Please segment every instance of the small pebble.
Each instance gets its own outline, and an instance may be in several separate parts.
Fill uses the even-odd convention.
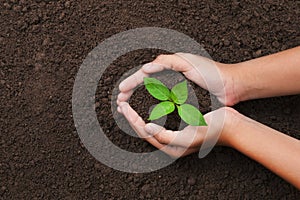
[[[45,46],[49,44],[50,42],[50,37],[49,39],[48,37],[44,39],[42,45]]]
[[[100,106],[100,102],[96,102],[95,104],[95,108],[98,108]]]
[[[39,71],[42,67],[42,65],[38,63],[37,62],[34,66],[34,70],[37,71]]]
[[[6,3],[3,4],[6,9],[11,9],[12,6],[10,4]]]
[[[255,53],[256,56],[260,56],[262,54],[262,50],[257,50]]]
[[[35,57],[37,61],[38,60],[42,60],[45,56],[45,54],[40,52],[38,52]]]
[[[254,11],[254,15],[255,17],[259,17],[259,13],[256,11]]]
[[[239,47],[240,47],[240,45],[241,43],[237,41],[234,41],[233,44],[234,46]]]
[[[60,14],[59,19],[61,20],[65,17],[65,13],[64,12]]]
[[[180,196],[184,196],[185,194],[186,193],[182,190],[180,190],[179,193]]]
[[[214,38],[212,40],[212,45],[214,46],[218,44],[219,43],[218,39]]]
[[[214,22],[218,22],[219,20],[218,16],[212,15],[214,16],[211,16],[212,21]]]
[[[225,46],[229,46],[230,45],[230,41],[228,40],[224,40],[224,44]]]
[[[101,168],[101,164],[99,163],[95,163],[94,167],[97,169],[100,169]]]
[[[22,9],[22,7],[20,6],[14,6],[13,9],[15,11],[21,11]]]
[[[278,41],[274,41],[272,44],[273,47],[278,48],[280,45]]]
[[[141,190],[144,192],[146,192],[151,189],[151,186],[148,184],[146,184],[142,186]]]
[[[191,185],[195,185],[196,181],[195,178],[191,177],[189,177],[188,180],[188,184]]]
[[[71,3],[70,1],[66,1],[65,3],[65,7],[68,8],[70,7]]]
[[[275,116],[270,116],[270,119],[274,121],[278,118]]]
[[[27,7],[23,7],[22,12],[26,12],[28,10]]]
[[[84,185],[85,190],[86,189],[90,188],[91,184],[92,183],[88,181],[89,182],[85,182],[87,183]]]
[[[102,102],[104,103],[108,103],[108,98],[102,98]]]

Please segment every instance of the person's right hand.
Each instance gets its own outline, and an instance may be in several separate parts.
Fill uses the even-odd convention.
[[[120,91],[118,98],[118,102],[127,101],[133,92],[133,89],[138,85],[142,83],[144,77],[147,77],[151,74],[159,72],[165,70],[173,70],[178,72],[182,72],[186,78],[192,81],[201,87],[209,91],[217,97],[220,102],[227,106],[231,106],[235,104],[239,101],[237,96],[234,90],[234,79],[235,75],[230,64],[225,64],[219,63],[204,57],[186,53],[177,53],[170,55],[161,55],[157,57],[154,61],[145,65],[139,70],[134,74],[129,77],[122,82],[119,87]]]
[[[163,127],[153,123],[146,124],[144,120],[135,112],[127,102],[119,102],[119,109],[128,121],[130,125],[140,138],[142,138],[154,146],[172,157],[176,158],[186,156],[200,150],[199,154],[200,158],[206,155],[208,149],[212,149],[216,144],[219,145],[231,146],[231,139],[233,131],[239,122],[241,114],[229,107],[223,107],[217,110],[215,110],[204,115],[206,121],[209,126],[186,126],[183,130],[177,131],[167,130]],[[202,153],[200,149],[203,149]]]

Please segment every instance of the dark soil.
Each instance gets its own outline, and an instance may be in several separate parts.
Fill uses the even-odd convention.
[[[195,1],[100,1],[90,0],[86,1],[16,0],[1,0],[0,5],[0,99],[0,199],[173,199],[299,199],[300,193],[292,186],[257,163],[232,149],[218,146],[204,159],[198,159],[196,154],[178,160],[166,168],[148,174],[133,174],[116,171],[100,163],[88,153],[80,141],[73,122],[71,106],[72,90],[76,74],[85,57],[98,43],[115,34],[133,28],[152,26],[168,28],[185,33],[203,45],[213,59],[222,62],[238,62],[273,53],[300,45],[300,5],[298,1]],[[126,135],[116,126],[111,109],[112,90],[120,77],[127,71],[135,66],[151,61],[161,52],[157,50],[142,50],[129,53],[116,60],[107,70],[99,83],[95,104],[100,124],[109,138],[120,147],[135,152],[153,151],[155,149],[142,140]],[[300,95],[243,102],[235,106],[238,111],[273,128],[300,139]],[[155,100],[142,101],[147,93],[141,87],[134,95],[130,103],[138,112],[147,117],[148,108]],[[200,108],[204,113],[210,110],[210,102],[207,92],[197,89]],[[176,123],[178,128],[178,118],[175,114],[167,119],[169,124]]]

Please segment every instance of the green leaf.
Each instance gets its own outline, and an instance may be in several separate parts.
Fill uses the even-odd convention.
[[[184,105],[177,106],[179,116],[181,117],[183,121],[184,121],[188,124],[194,126],[207,126],[207,124],[203,116],[199,110],[193,106],[189,104],[182,104]]]
[[[175,110],[175,106],[173,102],[167,101],[163,102],[162,102],[156,105],[153,109],[150,114],[150,116],[148,120],[155,120],[161,118],[161,117],[171,113]]]
[[[182,82],[177,84],[172,88],[171,93],[171,99],[177,104],[182,104],[187,100],[188,96],[187,80],[186,82],[186,80]]]
[[[158,80],[154,78],[149,78],[145,77],[144,80],[144,84],[149,93],[155,98],[162,101],[167,100],[170,98],[170,91],[163,83]]]

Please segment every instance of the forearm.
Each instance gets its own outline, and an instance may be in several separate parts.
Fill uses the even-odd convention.
[[[240,118],[233,131],[230,132],[229,146],[239,151],[254,160],[260,163],[281,177],[295,186],[300,190],[300,141],[268,127],[258,122],[252,120],[240,114]]]
[[[296,94],[300,94],[300,46],[292,49],[281,52],[267,56],[262,57],[237,64],[232,69],[236,75],[236,81],[234,86],[236,90],[239,100],[240,101],[252,99]]]

